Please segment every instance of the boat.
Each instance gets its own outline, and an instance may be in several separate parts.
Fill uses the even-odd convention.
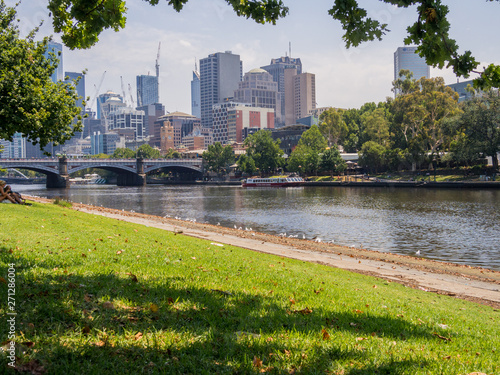
[[[81,177],[70,178],[70,182],[73,184],[81,185],[92,184],[104,184],[106,183],[106,179],[95,173],[91,174],[85,174],[83,178]]]
[[[273,177],[269,178],[249,178],[243,181],[242,184],[243,187],[291,187],[304,185],[305,181],[302,177]]]

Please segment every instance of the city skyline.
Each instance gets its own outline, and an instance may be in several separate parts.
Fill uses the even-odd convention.
[[[369,15],[388,23],[392,31],[380,42],[370,42],[348,50],[344,46],[340,25],[326,14],[330,5],[326,0],[312,6],[300,0],[289,0],[285,3],[290,7],[290,14],[275,25],[260,25],[235,15],[231,8],[222,0],[198,2],[190,0],[182,12],[177,13],[164,2],[153,8],[145,3],[128,2],[127,27],[119,32],[104,31],[97,45],[89,50],[71,51],[64,46],[64,71],[78,72],[87,69],[86,92],[92,98],[104,71],[108,71],[98,95],[110,90],[120,92],[120,75],[127,84],[135,85],[136,75],[155,75],[155,64],[159,41],[162,46],[160,61],[160,99],[168,112],[179,111],[191,113],[190,84],[195,61],[213,53],[229,50],[240,55],[243,62],[243,73],[270,63],[272,58],[289,55],[289,42],[293,43],[291,56],[301,58],[305,71],[316,75],[317,107],[332,106],[347,108],[358,108],[366,102],[380,102],[393,95],[391,91],[393,76],[393,55],[397,48],[404,46],[405,28],[416,19],[415,9],[398,9],[381,2],[366,5]],[[456,39],[462,51],[470,49],[482,66],[492,63],[500,64],[500,51],[482,35],[498,35],[500,27],[496,21],[500,12],[498,3],[473,3],[462,1],[445,1],[450,7],[451,36]],[[21,4],[18,14],[22,36],[37,25],[41,19],[46,19],[39,36],[53,34],[45,2],[26,1]],[[443,76],[447,85],[458,81],[452,73],[431,68],[431,77]],[[8,0],[6,5],[14,5],[14,0]],[[54,34],[54,40],[59,43],[60,37]]]

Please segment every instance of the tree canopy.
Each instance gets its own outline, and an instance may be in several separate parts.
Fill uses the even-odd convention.
[[[208,170],[221,174],[224,172],[229,172],[230,166],[234,163],[235,159],[234,151],[230,145],[222,146],[220,142],[217,142],[212,145],[209,145],[207,150],[202,154],[202,157],[207,166]]]
[[[13,135],[18,132],[34,144],[39,144],[41,149],[49,143],[61,144],[72,137],[75,131],[81,130],[80,120],[73,124],[74,119],[79,115],[80,109],[77,105],[78,96],[74,84],[59,82],[55,83],[51,81],[51,76],[58,63],[57,57],[51,52],[47,58],[46,55],[49,38],[45,38],[40,42],[34,42],[38,29],[32,30],[25,39],[20,37],[16,19],[16,10],[5,5],[4,1],[0,0],[0,139],[12,140]]]
[[[459,54],[459,47],[456,41],[450,37],[450,23],[448,19],[449,7],[443,4],[441,0],[381,0],[386,3],[402,8],[416,6],[416,22],[407,27],[408,34],[404,41],[408,45],[416,45],[418,54],[425,58],[428,64],[438,68],[451,67],[457,76],[467,77],[473,72],[481,75],[475,81],[476,88],[500,87],[500,65],[491,64],[482,71],[477,70],[479,64],[469,50]],[[125,0],[48,0],[48,8],[52,13],[54,31],[62,33],[62,40],[70,48],[88,48],[96,43],[101,32],[106,29],[120,30],[125,27],[127,10]],[[381,39],[390,31],[387,24],[368,17],[367,9],[360,7],[357,0],[336,0],[328,12],[334,20],[339,21],[345,33],[343,37],[347,48],[359,46],[363,42]],[[237,15],[252,19],[259,23],[276,23],[279,19],[287,16],[289,9],[282,0],[225,0],[233,9]],[[189,0],[166,0],[179,13]],[[160,0],[143,0],[156,6]],[[493,3],[500,0],[486,0]],[[453,5],[460,7],[458,3]]]
[[[254,167],[260,171],[260,173],[264,175],[275,171],[283,165],[284,161],[283,157],[284,151],[279,148],[280,143],[279,139],[275,141],[272,138],[271,131],[262,129],[250,135],[245,139],[244,144],[248,147],[246,153],[247,157],[246,161],[249,165],[250,169]]]

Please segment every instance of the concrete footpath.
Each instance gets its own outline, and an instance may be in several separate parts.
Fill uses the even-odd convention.
[[[255,251],[308,262],[312,262],[373,276],[400,283],[413,288],[460,298],[487,305],[500,309],[500,272],[486,269],[430,260],[422,258],[359,249],[293,238],[284,238],[251,231],[239,230],[206,224],[179,220],[131,212],[74,203],[73,209],[86,213],[98,215],[178,233],[185,235],[208,240],[215,243],[231,245]],[[52,201],[43,198],[26,197],[30,200],[47,203]]]

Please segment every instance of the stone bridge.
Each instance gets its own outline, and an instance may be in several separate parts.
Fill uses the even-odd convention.
[[[141,186],[146,185],[146,174],[160,170],[172,170],[178,172],[187,180],[193,180],[197,177],[201,177],[203,173],[203,163],[201,158],[191,159],[93,159],[43,158],[41,159],[0,159],[0,168],[18,168],[31,170],[45,174],[47,178],[46,184],[48,188],[64,188],[70,186],[69,175],[78,171],[89,168],[97,168],[107,170],[114,172],[118,175],[116,183],[120,186]]]

